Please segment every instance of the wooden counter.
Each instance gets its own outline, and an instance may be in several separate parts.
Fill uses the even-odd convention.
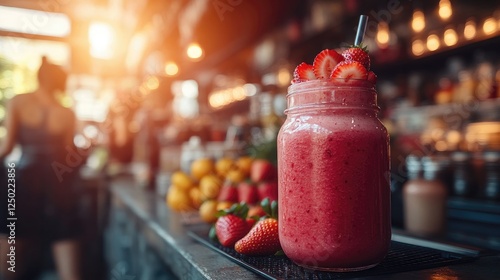
[[[262,279],[258,275],[232,262],[215,251],[195,241],[187,235],[188,227],[197,227],[184,225],[179,214],[171,211],[165,204],[164,200],[156,195],[141,189],[135,186],[132,178],[122,177],[113,180],[110,187],[111,199],[110,218],[105,236],[106,246],[106,255],[111,275],[116,275],[124,277],[136,277],[136,279],[219,279],[223,280],[232,279]],[[363,279],[477,279],[496,279],[500,273],[500,254],[491,256],[483,256],[473,262],[430,269],[369,277]],[[203,224],[198,227],[207,227]]]

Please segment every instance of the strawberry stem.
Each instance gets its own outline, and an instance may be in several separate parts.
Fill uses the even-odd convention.
[[[266,198],[261,201],[261,206],[264,211],[266,214],[267,215],[271,215],[271,207],[269,202],[269,198]]]
[[[248,205],[244,202],[240,203],[235,203],[228,209],[223,210],[219,210],[216,214],[216,217],[226,216],[227,215],[232,214],[241,218],[246,219],[249,209]]]
[[[261,201],[261,206],[264,211],[266,214],[266,218],[271,218],[278,219],[278,204],[276,200],[272,200],[274,201],[270,202],[269,198],[266,198]]]
[[[273,218],[277,219],[278,217],[278,205],[277,200],[276,202],[275,200],[271,202],[271,218]]]

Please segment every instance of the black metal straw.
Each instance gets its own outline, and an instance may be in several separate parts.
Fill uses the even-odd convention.
[[[368,16],[366,15],[361,15],[359,21],[356,35],[354,43],[356,46],[361,44],[363,40],[367,24],[368,18]]]

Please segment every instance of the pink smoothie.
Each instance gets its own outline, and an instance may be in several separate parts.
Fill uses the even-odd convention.
[[[355,84],[332,91],[323,87],[335,85],[317,81],[311,81],[300,85],[296,92],[288,96],[289,106],[292,110],[287,110],[287,120],[281,129],[278,138],[279,210],[279,236],[282,247],[286,255],[299,265],[319,269],[340,271],[363,269],[377,264],[383,259],[388,250],[391,236],[388,137],[387,132],[376,116],[376,91],[365,89],[366,83]],[[323,103],[319,107],[312,104]],[[298,92],[306,89],[310,92]],[[296,111],[297,106],[304,106]]]

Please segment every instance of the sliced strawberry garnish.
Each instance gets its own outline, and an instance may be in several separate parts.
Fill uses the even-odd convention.
[[[368,71],[370,68],[370,58],[366,49],[366,47],[355,46],[345,50],[342,52],[342,56],[343,56],[345,61],[355,61],[360,62]]]
[[[335,66],[339,63],[345,59],[342,56],[334,50],[329,49],[325,49],[318,54],[315,58],[313,63],[314,73],[318,79],[325,79],[329,78]]]
[[[360,63],[356,61],[343,61],[336,66],[331,75],[330,78],[335,79],[343,79],[347,82],[351,79],[367,79],[368,72],[364,66]]]
[[[374,84],[376,84],[377,78],[376,74],[372,71],[369,71],[367,75],[367,80],[373,83]]]
[[[297,66],[294,71],[294,79],[293,77],[292,83],[296,83],[316,79],[316,77],[313,70],[313,66],[303,62]]]

